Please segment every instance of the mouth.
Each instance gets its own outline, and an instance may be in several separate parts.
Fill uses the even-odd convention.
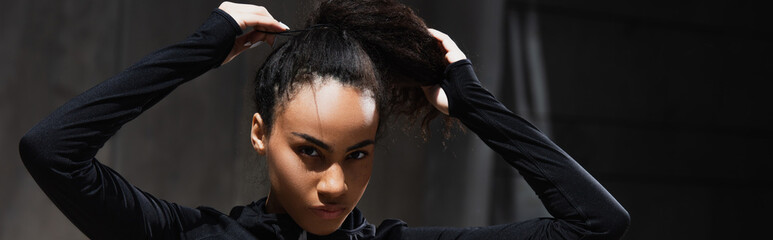
[[[345,212],[345,207],[344,207],[340,205],[321,205],[319,206],[311,207],[312,212],[313,212],[319,217],[325,220],[332,220],[340,218]]]

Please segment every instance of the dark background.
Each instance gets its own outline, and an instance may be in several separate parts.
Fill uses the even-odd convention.
[[[773,99],[769,82],[773,80],[771,14],[761,1],[592,1],[416,0],[407,2],[432,26],[451,35],[474,63],[483,84],[511,108],[540,127],[602,183],[630,213],[633,220],[625,239],[748,239],[766,232],[772,203],[770,179],[773,139]],[[34,124],[70,98],[118,72],[151,51],[187,37],[220,1],[195,0],[159,1],[74,1],[1,1],[0,24],[0,239],[81,239],[85,238],[48,200],[22,166],[17,149],[18,139]],[[248,133],[251,110],[248,87],[269,46],[262,46],[178,89],[161,103],[124,127],[97,156],[144,190],[162,198],[190,206],[208,205],[223,211],[261,198],[268,191],[262,160],[249,147]],[[424,144],[415,128],[405,132],[395,123],[391,134],[380,143],[373,176],[360,206],[370,221],[377,224],[384,218],[401,218],[413,226],[477,226],[509,222],[547,215],[531,191],[515,173],[473,135],[458,132],[453,139],[443,141],[437,132]],[[267,7],[275,18],[300,29],[307,1],[252,1]]]

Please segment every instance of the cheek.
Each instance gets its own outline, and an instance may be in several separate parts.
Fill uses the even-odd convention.
[[[278,192],[286,192],[295,195],[302,192],[311,185],[312,177],[293,150],[288,147],[278,146],[269,146],[269,150],[267,156],[269,176],[272,188]]]
[[[359,161],[355,161],[348,163],[347,170],[345,173],[347,178],[347,185],[349,185],[350,190],[358,189],[355,191],[362,193],[366,187],[372,174],[373,161],[372,157],[368,159],[363,159]]]

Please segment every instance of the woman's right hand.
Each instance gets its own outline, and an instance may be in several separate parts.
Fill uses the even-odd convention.
[[[446,51],[446,55],[445,56],[448,64],[450,64],[466,58],[465,54],[461,51],[453,40],[446,34],[434,29],[427,29],[440,43]],[[437,109],[444,114],[449,115],[449,104],[447,96],[444,90],[440,86],[439,84],[428,86],[423,86],[422,88],[427,99]]]
[[[435,29],[429,28],[428,30],[432,36],[437,39],[446,51],[446,55],[445,56],[448,64],[450,64],[460,60],[467,59],[466,55],[462,52],[455,42],[446,34]]]
[[[226,59],[222,64],[225,64],[244,51],[254,46],[257,46],[259,42],[265,42],[273,46],[275,35],[261,32],[255,30],[274,32],[279,32],[289,30],[289,27],[273,18],[265,7],[248,4],[242,4],[225,1],[218,8],[229,14],[238,24],[240,28],[244,31],[252,26],[253,30],[236,38],[233,48]]]

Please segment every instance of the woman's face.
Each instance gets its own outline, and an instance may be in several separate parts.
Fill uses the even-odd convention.
[[[319,80],[314,83],[303,87],[278,111],[269,137],[265,138],[261,129],[262,121],[257,113],[253,119],[252,142],[258,152],[267,156],[269,176],[271,187],[266,205],[267,211],[274,213],[288,213],[302,228],[311,233],[319,235],[327,235],[337,230],[362,196],[370,178],[373,164],[374,146],[378,122],[375,102],[371,95],[341,84],[331,79]]]

